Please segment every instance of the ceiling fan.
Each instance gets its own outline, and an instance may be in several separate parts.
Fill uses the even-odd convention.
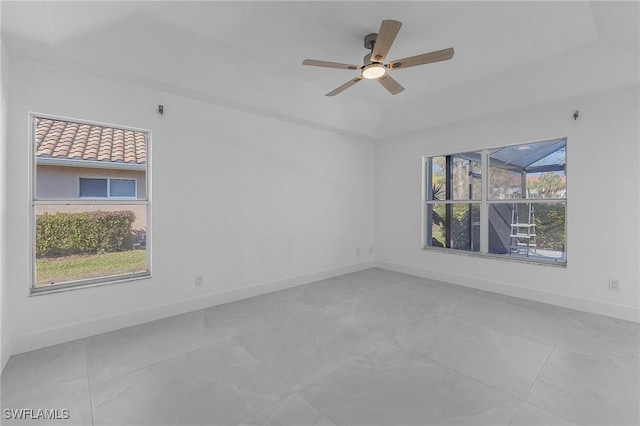
[[[307,59],[302,62],[303,65],[352,70],[362,70],[359,75],[336,89],[326,94],[326,96],[335,96],[363,79],[375,79],[393,95],[399,94],[405,88],[389,75],[389,70],[401,69],[431,63],[448,60],[454,56],[454,49],[450,48],[392,61],[386,64],[383,63],[403,23],[393,20],[383,20],[378,33],[372,33],[365,36],[364,41],[364,47],[372,51],[364,57],[364,65],[360,66],[340,63]]]

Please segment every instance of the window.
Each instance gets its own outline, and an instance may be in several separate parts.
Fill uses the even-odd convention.
[[[136,198],[136,179],[130,179],[98,178],[81,178],[79,180],[79,197],[98,198]]]
[[[32,294],[56,290],[150,276],[150,211],[148,165],[150,131],[40,115],[32,115],[33,203],[32,226],[33,265]]]
[[[423,248],[446,249],[514,259],[566,264],[566,138],[463,153],[428,157],[424,158],[424,218]]]
[[[426,188],[426,214],[430,225],[427,229],[427,240],[430,246],[472,251],[480,251],[480,243],[479,226],[481,191],[481,155],[478,151],[453,155],[432,157],[427,159],[427,174],[428,184]]]

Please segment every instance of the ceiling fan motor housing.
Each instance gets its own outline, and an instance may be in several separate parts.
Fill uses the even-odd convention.
[[[364,39],[364,47],[370,50],[372,50],[374,46],[378,36],[378,33],[371,33],[367,35],[366,35]]]

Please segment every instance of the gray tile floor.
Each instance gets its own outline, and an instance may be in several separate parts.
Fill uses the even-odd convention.
[[[56,425],[419,425],[639,425],[640,417],[639,324],[631,323],[376,269],[371,269],[299,287],[140,325],[12,357],[2,375],[2,408],[69,409],[70,419],[51,421]],[[30,424],[22,419],[13,424]]]

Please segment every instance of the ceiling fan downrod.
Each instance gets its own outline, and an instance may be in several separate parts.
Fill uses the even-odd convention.
[[[378,35],[378,33],[371,33],[367,35],[366,35],[364,39],[364,47],[370,50],[370,52],[365,55],[363,59],[363,64],[366,66],[375,62],[375,61],[372,60],[372,54]]]
[[[373,50],[376,41],[378,36],[378,33],[369,33],[371,34],[366,35],[364,39],[364,47],[370,50]]]

